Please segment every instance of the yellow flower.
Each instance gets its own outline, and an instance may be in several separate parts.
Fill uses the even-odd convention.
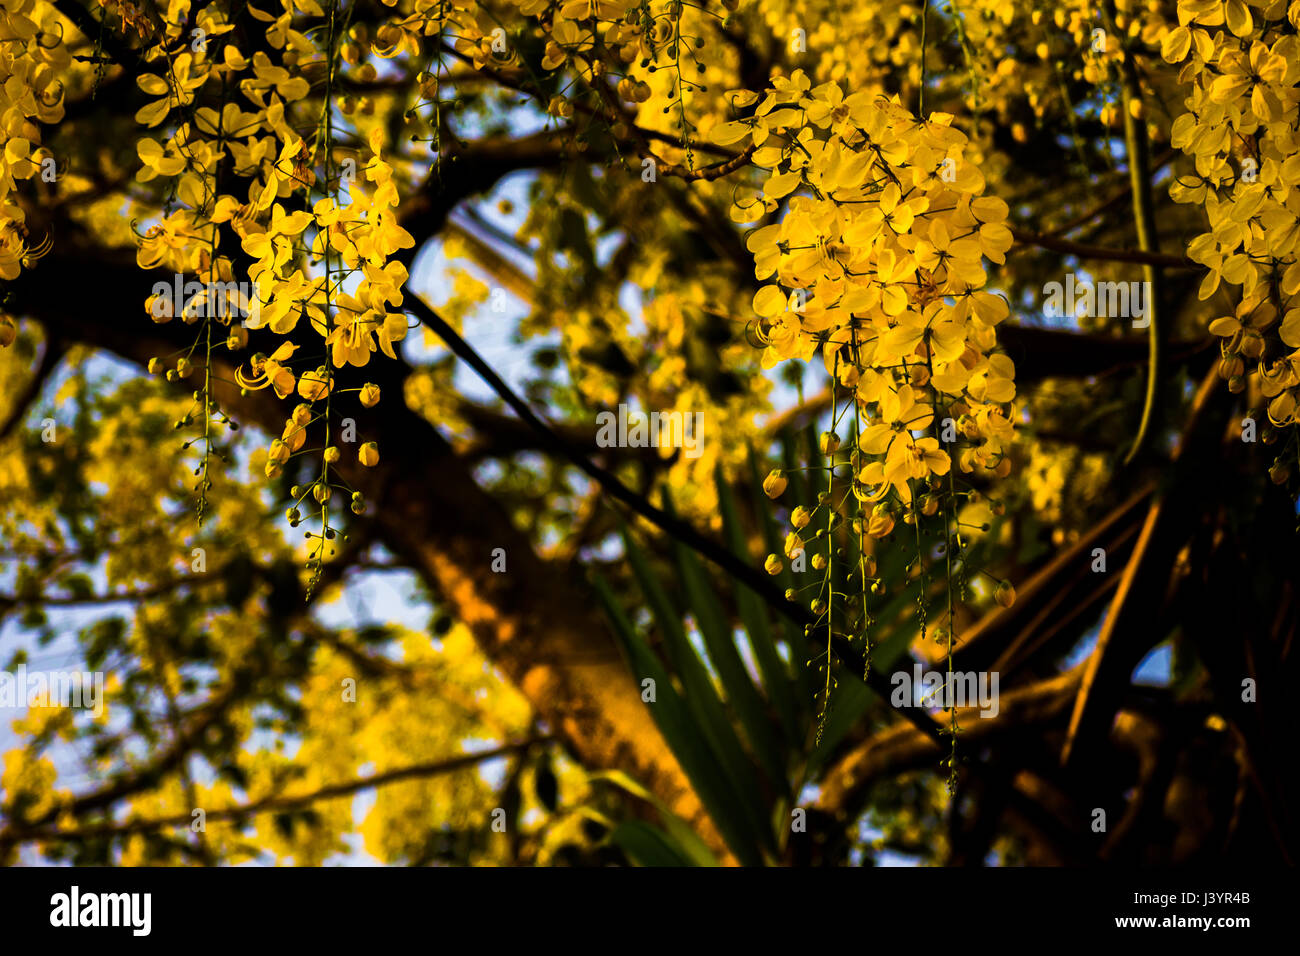
[[[884,393],[879,404],[880,418],[864,429],[859,438],[859,448],[868,454],[882,454],[887,452],[899,436],[909,437],[908,432],[927,428],[933,421],[933,412],[928,406],[918,402],[913,387],[904,384],[894,392]]]
[[[789,480],[784,476],[780,470],[772,470],[763,482],[763,488],[764,492],[769,498],[774,499],[780,496],[786,488]]]
[[[287,445],[290,451],[295,452],[299,450],[305,442],[306,436],[305,428],[292,417],[286,423],[281,438],[282,442]]]
[[[866,534],[873,538],[882,538],[891,533],[895,525],[895,519],[886,506],[882,504],[874,508],[866,529]]]
[[[359,367],[366,365],[374,348],[373,331],[380,321],[378,314],[365,308],[355,297],[341,293],[336,302],[338,309],[334,316],[335,328],[327,335],[326,343],[331,349],[331,360],[336,368],[349,364]]]
[[[300,377],[297,390],[299,395],[307,401],[312,402],[322,399],[329,395],[332,388],[332,382],[330,372],[325,366],[321,366],[314,372],[305,373]]]
[[[880,358],[886,360],[905,361],[911,357],[923,340],[928,341],[931,357],[939,362],[950,362],[962,355],[966,347],[966,330],[948,314],[943,301],[929,303],[923,316],[913,311],[904,312],[899,318],[898,324],[882,337]]]
[[[571,57],[578,57],[582,54],[591,50],[594,38],[590,32],[582,29],[571,20],[562,19],[555,23],[550,39],[546,46],[542,66],[546,70],[552,70],[562,65]]]
[[[362,405],[367,408],[374,407],[380,400],[380,388],[376,385],[368,383],[361,388],[359,396]]]
[[[792,531],[787,536],[784,543],[784,553],[789,559],[794,559],[804,551],[804,542],[801,537],[797,532]]]
[[[905,432],[899,439],[891,443],[883,465],[879,460],[868,463],[858,477],[864,484],[878,486],[873,498],[881,498],[892,487],[905,503],[912,500],[911,480],[928,478],[931,474],[943,475],[948,473],[951,463],[948,454],[940,449],[937,439],[930,437],[915,439]]]
[[[174,142],[169,142],[165,148],[156,141],[148,137],[142,137],[137,142],[136,146],[139,157],[143,165],[134,178],[139,182],[147,182],[159,176],[171,177],[180,173],[187,165],[186,159],[178,154]]]
[[[289,341],[281,344],[269,358],[262,356],[254,356],[251,364],[251,374],[245,374],[241,368],[236,370],[236,381],[242,388],[259,389],[272,386],[281,399],[286,398],[294,390],[295,380],[293,373],[282,364],[291,357],[297,346]]]
[[[358,460],[364,467],[373,467],[378,464],[379,458],[379,454],[376,442],[368,442],[361,445],[358,451]]]

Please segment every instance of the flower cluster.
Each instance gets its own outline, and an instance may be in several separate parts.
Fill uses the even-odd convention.
[[[853,399],[863,422],[854,467],[860,499],[877,502],[892,492],[908,505],[914,483],[948,473],[954,453],[961,472],[983,469],[1006,474],[1005,450],[1013,434],[1009,404],[1015,396],[1014,366],[1007,356],[995,353],[997,324],[1010,314],[1006,300],[986,289],[985,259],[1001,263],[1012,241],[1003,200],[982,196],[984,176],[961,156],[965,137],[940,114],[921,122],[895,100],[859,92],[846,97],[837,83],[813,87],[798,70],[789,79],[779,78],[748,118],[723,124],[714,131],[718,143],[754,142],[754,164],[770,170],[759,195],[739,196],[732,215],[739,221],[756,221],[782,209],[780,220],[760,226],[747,237],[758,280],[770,281],[753,298],[767,368],[789,359],[809,360],[820,349],[828,372]],[[943,449],[935,417],[952,419],[953,432]],[[754,103],[753,93],[737,97],[738,107]]]
[[[308,454],[309,429],[323,433],[318,474],[307,486],[293,489],[294,503],[286,514],[294,527],[303,519],[299,506],[310,496],[319,507],[321,533],[309,564],[319,570],[326,541],[334,538],[329,511],[333,489],[351,494],[351,511],[364,511],[364,501],[336,472],[342,452],[331,440],[340,426],[336,369],[365,366],[377,350],[395,359],[394,345],[406,336],[409,321],[400,311],[408,271],[396,254],[415,245],[397,219],[399,199],[395,168],[384,156],[384,125],[338,118],[357,111],[338,94],[341,71],[355,66],[351,80],[373,79],[374,65],[364,63],[356,29],[346,32],[336,3],[326,9],[311,0],[281,0],[279,15],[264,14],[267,44],[282,51],[276,63],[261,49],[247,56],[238,46],[218,4],[207,5],[196,17],[203,43],[167,29],[144,54],[156,71],[138,76],[138,87],[152,98],[136,114],[137,123],[158,133],[139,139],[137,181],[171,180],[167,201],[140,239],[136,257],[140,267],[196,275],[201,292],[180,304],[155,294],[145,305],[155,322],[201,323],[193,345],[179,357],[150,364],[175,380],[202,371],[203,387],[195,392],[204,425],[199,508],[201,516],[210,456],[222,454],[211,423],[229,424],[211,390],[214,338],[233,352],[247,348],[251,330],[275,337],[274,347],[237,363],[236,382],[244,389],[272,388],[280,398],[300,401],[266,452],[265,474],[277,478],[293,455]],[[236,259],[247,263],[234,308],[211,309],[214,284],[233,283]],[[369,468],[379,463],[378,449],[369,441],[358,446],[356,461]],[[355,391],[366,408],[380,400],[377,386],[369,385]]]
[[[63,119],[65,89],[61,77],[71,61],[61,31],[53,15],[38,23],[35,0],[7,0],[0,12],[0,129],[5,143],[0,158],[0,280],[13,280],[49,247],[41,240],[34,240],[27,235],[25,214],[15,195],[16,181],[33,179],[54,158],[41,145],[40,123],[53,124]]]
[[[1198,294],[1205,301],[1228,285],[1241,288],[1232,314],[1214,319],[1209,330],[1222,339],[1220,371],[1234,392],[1243,391],[1254,376],[1274,425],[1294,425],[1300,418],[1300,189],[1300,134],[1294,122],[1300,105],[1300,43],[1294,30],[1300,23],[1300,3],[1253,6],[1234,0],[1224,3],[1184,0],[1178,4],[1179,26],[1166,34],[1160,49],[1166,62],[1183,64],[1181,78],[1190,85],[1185,112],[1172,124],[1172,144],[1194,160],[1195,172],[1181,175],[1169,190],[1174,201],[1204,205],[1210,229],[1190,241],[1188,256],[1208,269]]]

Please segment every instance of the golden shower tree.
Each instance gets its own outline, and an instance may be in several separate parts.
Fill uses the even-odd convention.
[[[0,649],[10,678],[71,666],[106,677],[100,707],[17,706],[0,785],[0,858],[122,863],[328,860],[360,848],[386,862],[837,864],[899,853],[937,863],[1294,859],[1292,656],[1300,360],[1300,2],[1261,0],[855,3],[778,0],[327,0],[5,0],[0,19],[1,484]],[[971,675],[992,699],[905,691],[924,670],[952,688]]]

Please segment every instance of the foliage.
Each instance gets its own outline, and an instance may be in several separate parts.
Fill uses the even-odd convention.
[[[0,634],[8,670],[74,663],[109,676],[103,713],[33,707],[16,721],[0,784],[0,857],[127,863],[333,860],[361,850],[387,863],[877,863],[886,849],[928,862],[1294,859],[1294,772],[1276,754],[1295,720],[1282,701],[1295,626],[1292,529],[1300,480],[1300,1],[1106,0],[825,3],[821,0],[7,0],[0,15],[0,443]],[[898,698],[890,686],[914,665],[1001,676],[999,712]],[[598,415],[631,408],[682,426],[665,442],[604,441]],[[1167,652],[1168,678],[1145,688],[1133,670]]]

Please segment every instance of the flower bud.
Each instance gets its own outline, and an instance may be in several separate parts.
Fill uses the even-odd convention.
[[[784,543],[784,553],[789,558],[793,558],[804,550],[804,543],[801,537],[795,532],[790,532],[787,536]]]
[[[788,479],[784,476],[780,470],[774,469],[769,474],[763,483],[763,489],[765,494],[771,499],[776,499],[784,492],[788,484]]]
[[[297,390],[300,397],[310,402],[322,399],[329,395],[331,390],[331,379],[329,371],[325,366],[321,366],[314,372],[305,374],[299,379]]]

